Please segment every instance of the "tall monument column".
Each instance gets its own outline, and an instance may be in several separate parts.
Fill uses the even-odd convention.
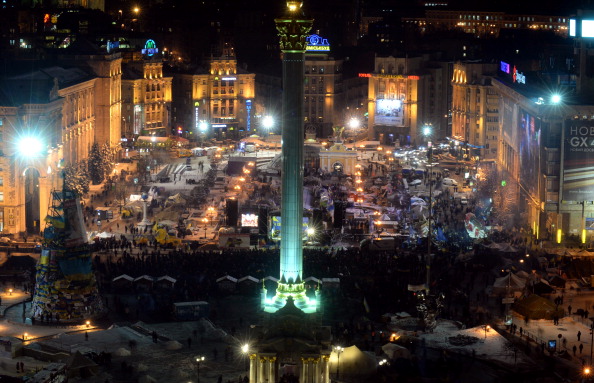
[[[282,117],[282,165],[281,235],[280,278],[275,297],[265,301],[265,312],[275,312],[285,305],[287,298],[292,297],[296,306],[306,312],[316,312],[316,302],[307,298],[305,294],[305,286],[302,278],[303,264],[302,240],[303,194],[303,179],[304,115],[303,111],[304,99],[304,66],[307,35],[313,26],[313,20],[305,18],[301,9],[303,1],[287,1],[287,8],[284,16],[275,20],[280,40],[280,47],[282,52],[283,78]]]

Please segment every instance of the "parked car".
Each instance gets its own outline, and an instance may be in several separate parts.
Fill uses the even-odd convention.
[[[442,183],[446,186],[458,186],[458,185],[457,181],[451,178],[443,178]]]

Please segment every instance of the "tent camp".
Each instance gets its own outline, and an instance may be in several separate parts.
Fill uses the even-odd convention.
[[[181,193],[177,193],[177,194],[171,196],[166,199],[165,205],[166,207],[176,205],[183,205],[186,203],[186,199],[184,197]]]
[[[351,347],[346,347],[340,357],[340,368],[341,374],[345,374],[346,376],[363,375],[368,375],[374,373],[377,367],[377,362],[375,357],[373,354],[361,351],[357,346],[349,346]],[[331,370],[336,370],[338,359],[337,355],[333,350],[331,357]]]
[[[382,346],[382,351],[391,359],[397,359],[399,358],[410,359],[411,357],[410,351],[406,348],[402,346],[398,345],[394,343],[388,343]]]
[[[493,293],[498,294],[508,292],[506,291],[513,292],[518,292],[523,290],[525,286],[525,280],[517,276],[510,272],[508,275],[501,277],[496,279],[493,285]]]
[[[539,296],[535,294],[534,294],[513,304],[513,310],[522,315],[531,319],[543,319],[552,320],[556,316],[560,318],[564,316],[564,309],[556,307],[554,303],[548,299]]]
[[[71,355],[66,364],[67,365],[68,375],[69,378],[75,377],[88,378],[97,374],[98,369],[98,365],[88,358],[84,356],[78,351],[75,354]]]

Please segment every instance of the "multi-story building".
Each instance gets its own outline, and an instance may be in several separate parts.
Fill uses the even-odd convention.
[[[314,51],[315,52],[306,52],[305,61],[304,113],[305,123],[309,129],[315,128],[316,132],[319,137],[327,137],[332,134],[332,125],[344,125],[346,121],[342,71],[343,60],[337,60],[328,55]]]
[[[174,125],[195,134],[219,138],[239,138],[251,134],[257,128],[254,119],[254,114],[256,106],[255,93],[255,74],[247,73],[237,66],[237,59],[233,56],[210,59],[208,73],[186,74],[175,74],[173,89],[175,102],[174,107]]]
[[[122,135],[129,140],[141,135],[147,135],[166,136],[171,134],[172,77],[163,75],[163,64],[161,60],[135,55],[134,59],[123,64],[122,95]]]
[[[385,144],[415,145],[423,142],[421,127],[428,125],[432,126],[432,138],[437,139],[445,137],[448,127],[448,110],[450,66],[435,60],[426,55],[411,57],[376,57],[375,64],[375,69],[373,73],[362,73],[358,75],[369,79],[368,97],[368,138],[374,140],[378,140]]]
[[[411,27],[415,27],[421,32],[445,30],[461,30],[480,38],[489,37],[498,37],[502,29],[520,30],[522,29],[529,30],[535,30],[550,31],[561,36],[568,36],[568,31],[569,17],[558,15],[554,16],[534,14],[530,15],[508,14],[501,12],[487,12],[431,9],[425,12],[425,17],[419,18],[402,18],[405,25]]]
[[[491,84],[491,78],[496,75],[497,65],[478,62],[456,62],[454,66],[454,71],[452,81],[452,137],[460,144],[459,149],[473,149],[460,155],[477,156],[485,160],[495,160],[497,156],[497,150],[499,139],[499,96]]]
[[[23,232],[38,233],[44,226],[43,219],[47,213],[51,190],[62,188],[62,168],[85,160],[93,143],[108,143],[113,149],[120,146],[120,124],[121,58],[119,54],[108,54],[98,51],[63,52],[58,61],[64,66],[53,66],[31,72],[22,72],[3,77],[0,81],[2,96],[0,107],[0,232],[14,234]],[[22,149],[23,139],[28,139],[24,155]],[[12,66],[18,69],[18,62]],[[40,151],[33,151],[36,145]]]
[[[52,67],[41,70],[3,79],[2,90],[5,97],[0,108],[1,147],[0,172],[0,232],[4,233],[37,232],[44,227],[43,219],[48,208],[50,190],[62,187],[61,169],[63,165],[76,163],[85,159],[95,138],[95,126],[96,118],[93,100],[97,79],[76,68],[66,69],[59,67]],[[28,148],[21,148],[22,140],[33,138],[39,141],[41,152],[33,153],[37,141],[30,141]]]

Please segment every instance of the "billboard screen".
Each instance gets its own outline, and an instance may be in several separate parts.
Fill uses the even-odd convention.
[[[520,108],[518,126],[519,130],[520,176],[520,181],[525,190],[529,191],[531,194],[535,194],[537,190],[540,158],[539,151],[541,136],[541,125],[539,120]]]
[[[594,37],[594,20],[582,20],[582,31],[581,36],[584,37]]]
[[[403,114],[402,101],[397,99],[376,99],[375,124],[381,125],[398,126],[403,126],[403,120],[404,122]]]
[[[270,220],[271,220],[270,229],[270,240],[281,240],[281,216],[272,216]],[[304,241],[307,239],[307,229],[309,226],[309,217],[303,217],[302,226],[303,230],[302,232]]]
[[[514,119],[514,101],[504,98],[503,97],[502,104],[503,111],[502,118],[502,130],[505,138],[507,142],[513,145],[515,141],[514,128],[515,124]]]
[[[565,134],[563,146],[564,151],[563,182],[563,186],[562,199],[568,201],[590,201],[594,200],[594,123],[589,123],[586,121],[575,121],[571,120],[566,122],[565,127]]]
[[[248,214],[241,214],[241,226],[244,227],[258,227],[258,215],[250,213]]]

